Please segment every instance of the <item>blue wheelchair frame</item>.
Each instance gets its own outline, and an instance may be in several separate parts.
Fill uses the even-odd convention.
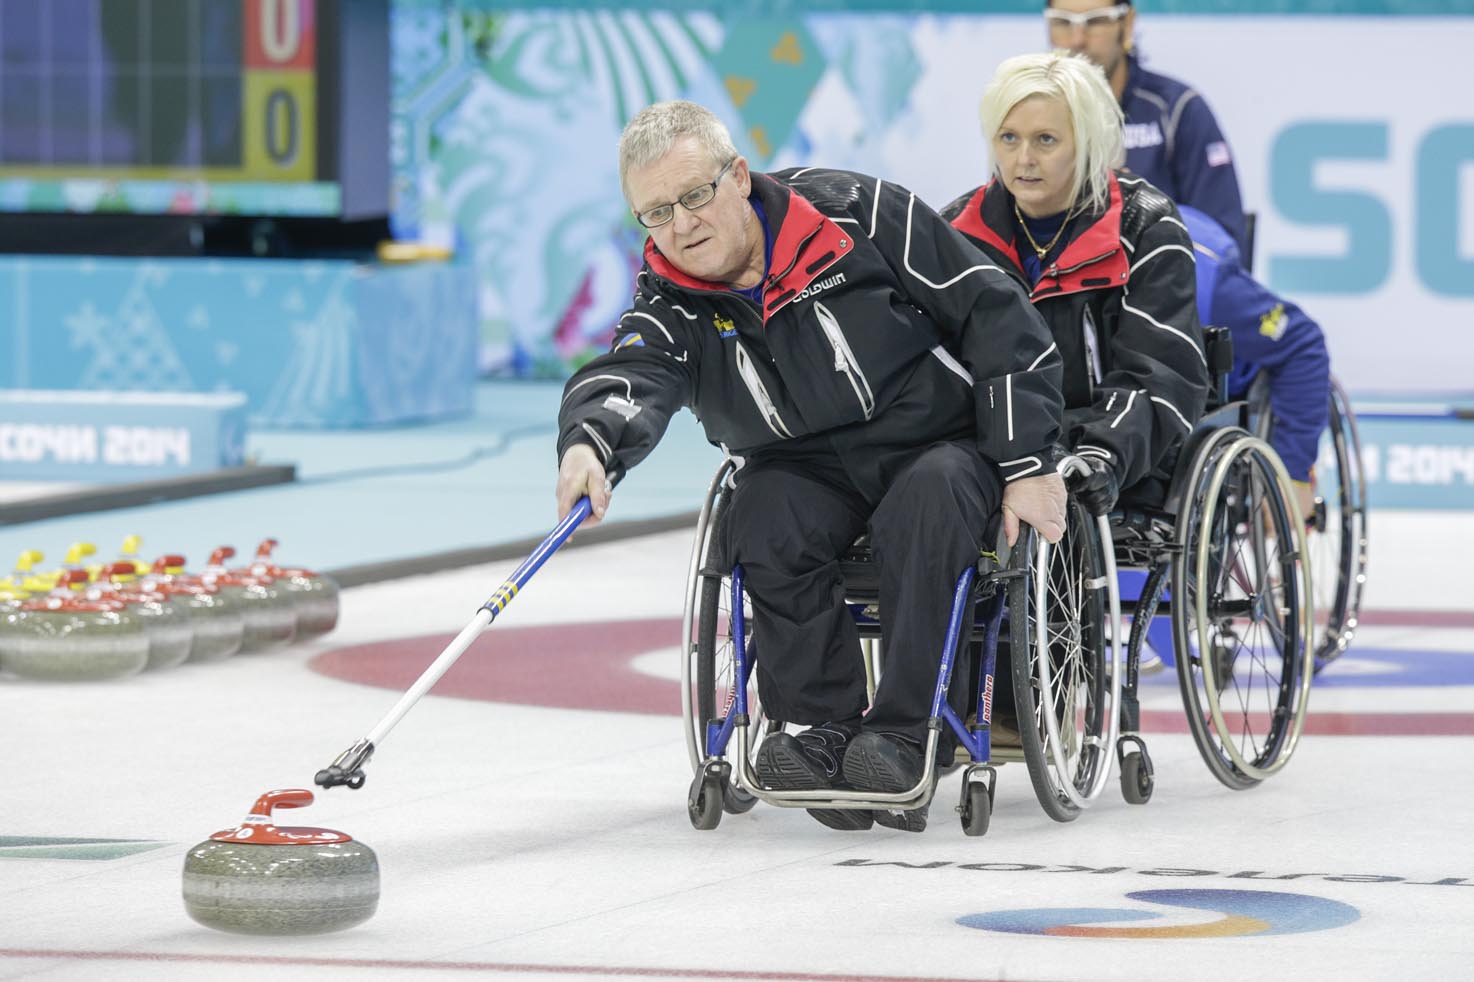
[[[1028,641],[1017,657],[1029,659],[1025,670],[1041,672],[1039,705],[1054,704],[1047,653],[1034,665],[1035,648],[1050,650],[1047,617],[1029,618],[1035,605],[1046,610],[1051,547],[1025,526],[1020,542],[1010,551],[1000,537],[996,549],[958,574],[930,709],[923,773],[915,786],[902,792],[766,789],[752,770],[750,732],[753,712],[747,695],[754,664],[749,652],[744,611],[745,573],[740,563],[730,569],[728,638],[731,645],[731,700],[721,718],[704,720],[697,734],[701,755],[688,803],[693,822],[699,829],[716,827],[728,781],[747,794],[782,807],[874,809],[910,809],[926,805],[933,796],[940,767],[937,755],[945,725],[968,755],[959,808],[965,832],[975,836],[985,832],[996,782],[991,734],[999,641],[1012,596],[1023,602],[1019,622],[1009,621],[1017,641]],[[1097,730],[1064,751],[1060,735],[1066,726],[1046,713],[1043,723],[1032,719],[1035,692],[1028,694],[1033,737],[1021,735],[1035,788],[1051,817],[1066,822],[1102,790],[1110,775],[1110,756],[1078,748],[1117,743],[1122,674],[1112,669],[1108,680],[1109,702],[1094,705]],[[965,720],[947,700],[970,603],[978,613],[967,640],[982,642],[975,706],[971,721]],[[1081,589],[1106,589],[1114,638],[1120,638],[1119,601],[1114,589],[1114,562],[1107,544],[1105,518],[1090,519],[1091,551],[1109,571],[1107,576],[1089,575]],[[879,629],[853,591],[847,603],[862,633]],[[1074,774],[1090,752],[1089,787],[1081,786]],[[1119,643],[1109,642],[1111,666],[1119,666]],[[1037,767],[1049,767],[1055,775],[1043,780],[1033,773]],[[1083,462],[1074,459],[1065,468],[1085,468]],[[1031,562],[1042,572],[1030,579]],[[1100,660],[1106,652],[1088,648]],[[1005,684],[1017,685],[1017,671]],[[737,751],[729,754],[735,735]]]
[[[929,726],[936,730],[945,721],[976,763],[987,763],[990,756],[990,736],[993,679],[996,667],[997,644],[1005,607],[1005,591],[997,589],[987,601],[983,664],[976,704],[977,733],[971,731],[946,699],[955,662],[965,606],[969,602],[976,571],[970,567],[960,575],[955,588],[948,629],[930,713]],[[740,563],[732,571],[732,624],[735,670],[741,682],[735,686],[733,710],[719,723],[707,723],[706,755],[710,757],[724,756],[735,725],[748,723],[747,687],[752,667],[746,652],[744,618],[742,608],[744,573]]]

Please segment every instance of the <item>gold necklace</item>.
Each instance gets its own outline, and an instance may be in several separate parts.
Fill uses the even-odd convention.
[[[1033,237],[1016,201],[1014,205],[1015,213],[1021,227],[1030,245],[1036,253],[1041,264],[1060,239],[1073,214],[1067,212],[1059,228],[1053,237],[1045,246],[1041,247]]]

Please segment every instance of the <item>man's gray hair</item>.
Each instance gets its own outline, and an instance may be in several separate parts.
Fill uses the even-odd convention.
[[[1123,165],[1125,157],[1122,110],[1101,68],[1082,55],[1058,50],[1048,53],[1030,53],[1009,58],[1000,64],[984,93],[980,111],[984,134],[990,144],[1015,106],[1029,97],[1040,95],[1061,99],[1071,115],[1075,148],[1075,167],[1072,207],[1105,208],[1109,193],[1108,172]]]
[[[653,104],[639,111],[623,130],[619,142],[619,175],[622,192],[628,202],[627,174],[632,170],[648,166],[667,154],[678,140],[690,136],[709,154],[714,164],[722,166],[738,155],[727,127],[709,109],[690,101],[672,100]]]

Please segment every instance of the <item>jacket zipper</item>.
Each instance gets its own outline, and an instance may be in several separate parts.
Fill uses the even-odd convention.
[[[1046,276],[1055,280],[1056,285],[1050,292],[1042,294],[1038,292],[1037,282],[1030,291],[1031,298],[1040,298],[1044,296],[1057,296],[1080,291],[1076,290],[1065,291],[1058,286],[1058,281],[1061,276],[1069,274],[1110,257],[1116,253],[1119,249],[1112,249],[1107,252],[1062,269],[1057,265],[1051,265],[1048,270],[1041,273],[1039,283],[1043,282]]]
[[[823,228],[822,221],[800,241],[794,251],[790,262],[781,272],[768,276],[767,285],[771,286],[779,282],[794,269],[808,244]]]
[[[778,436],[791,439],[793,435],[782,419],[759,376],[750,356],[740,341],[734,341],[739,374],[747,387],[771,431]]]
[[[1058,270],[1057,266],[1051,266],[1051,274],[1057,276],[1071,273],[1112,256],[1119,250],[1114,248],[1104,253],[1076,264],[1070,267]]]
[[[823,303],[815,301],[813,306],[816,317],[834,352],[834,370],[845,375],[861,407],[866,420],[871,419],[875,406],[873,392],[851,349],[839,323],[832,313]]]
[[[1094,383],[1098,385],[1102,378],[1102,369],[1099,348],[1098,336],[1093,317],[1087,304],[1084,309],[1082,324],[1083,343],[1088,357],[1088,371]]]

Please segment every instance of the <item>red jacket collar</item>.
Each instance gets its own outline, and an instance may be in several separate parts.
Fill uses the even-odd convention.
[[[1059,256],[1043,273],[1033,289],[1033,298],[1124,284],[1130,265],[1120,242],[1122,196],[1118,179],[1111,173],[1108,180],[1109,199],[1106,209],[1082,229],[1076,230]],[[995,179],[972,194],[963,210],[952,222],[956,228],[1010,260],[1021,276],[1023,266],[1014,232],[1013,196]]]
[[[784,185],[764,174],[753,173],[754,191],[760,196],[770,225],[775,231],[768,279],[764,284],[763,314],[765,322],[801,292],[827,269],[854,248],[854,237],[822,214],[807,200]],[[727,285],[692,277],[680,270],[658,251],[652,238],[647,238],[643,256],[653,272],[686,289],[731,292]]]
[[[669,261],[656,247],[653,236],[648,236],[644,248],[644,259],[654,273],[678,285],[689,289],[715,291],[724,291],[729,289],[726,285],[689,276]]]
[[[952,221],[953,226],[968,236],[989,246],[1006,257],[1010,258],[1018,271],[1023,272],[1013,235],[1013,224],[1011,220],[997,221],[998,215],[993,216],[997,227],[984,219],[985,211],[997,212],[1004,199],[1011,201],[1011,196],[998,185],[996,179],[976,189],[971,195],[962,211]]]

